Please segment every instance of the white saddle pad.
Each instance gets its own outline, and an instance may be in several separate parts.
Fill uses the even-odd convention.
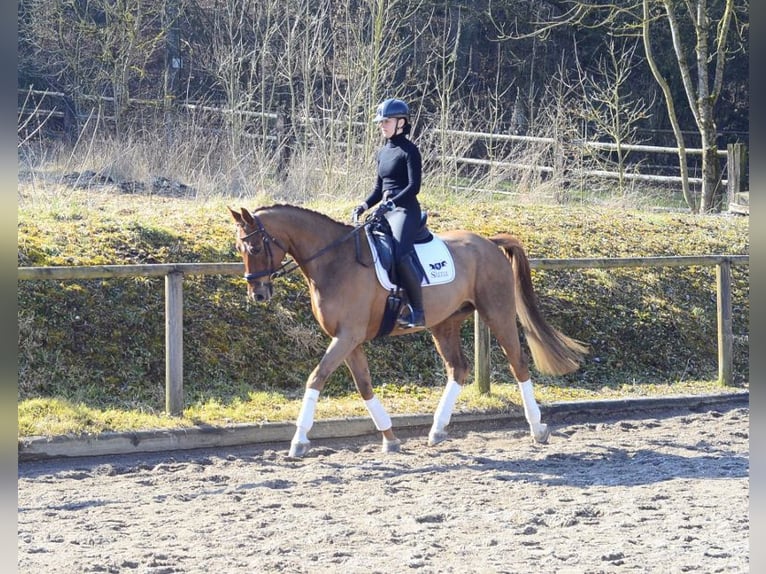
[[[421,285],[425,286],[443,284],[453,281],[455,277],[455,272],[453,258],[445,242],[432,233],[432,238],[429,242],[415,244],[415,250],[426,273]],[[374,245],[368,235],[367,239],[374,257],[376,275],[381,285],[388,290],[395,289],[395,285],[392,284],[385,269],[381,265]]]

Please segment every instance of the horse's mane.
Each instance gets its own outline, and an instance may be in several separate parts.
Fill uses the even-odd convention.
[[[339,221],[323,213],[304,207],[291,204],[280,203],[276,203],[269,206],[265,206],[257,208],[254,213],[271,210],[279,210],[283,209],[294,210],[310,214],[318,217],[332,223],[346,227],[349,227],[349,225]]]

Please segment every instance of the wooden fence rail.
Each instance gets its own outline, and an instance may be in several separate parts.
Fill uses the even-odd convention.
[[[185,275],[241,275],[243,271],[242,263],[175,263],[171,264],[151,264],[84,266],[21,267],[17,270],[17,280],[80,280],[141,277],[165,277],[166,394],[166,413],[179,416],[183,411],[183,279]],[[749,265],[749,255],[710,255],[696,256],[621,258],[537,259],[529,259],[532,269],[551,270],[566,269],[683,266],[716,266],[717,324],[719,383],[728,385],[732,383],[733,345],[731,292],[731,266],[736,264]],[[475,378],[480,391],[487,393],[490,388],[490,332],[482,320],[475,314]]]

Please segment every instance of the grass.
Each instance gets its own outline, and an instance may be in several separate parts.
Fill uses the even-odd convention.
[[[37,398],[21,401],[18,406],[19,426],[18,437],[97,434],[104,432],[189,428],[198,425],[219,426],[244,423],[259,424],[270,422],[294,422],[301,407],[300,400],[276,391],[252,391],[247,398],[236,398],[228,402],[212,398],[185,408],[182,416],[169,416],[158,410],[147,411],[137,405],[135,409],[94,407],[82,402],[77,403],[61,398]],[[595,390],[538,385],[536,389],[536,399],[543,404],[563,401],[709,394],[715,394],[727,391],[714,380],[645,385],[625,384],[617,388],[606,388]],[[454,412],[473,413],[521,413],[521,399],[516,385],[508,383],[494,383],[489,394],[479,393],[477,385],[470,385],[461,393]],[[375,389],[390,414],[430,414],[434,412],[442,391],[441,387],[419,387],[411,389],[391,389],[383,385]],[[316,419],[360,417],[369,415],[355,391],[340,395],[322,396],[317,404]]]
[[[296,272],[275,282],[276,296],[266,307],[246,302],[240,278],[200,277],[185,279],[184,386],[187,406],[181,418],[164,415],[164,366],[163,283],[161,279],[19,282],[18,425],[20,436],[96,433],[110,431],[184,427],[194,425],[295,420],[306,380],[328,343],[313,319],[303,278]],[[590,345],[592,351],[582,370],[557,379],[533,373],[538,400],[545,401],[725,392],[717,382],[714,268],[537,271],[532,275],[544,314],[553,325]],[[125,193],[112,186],[77,189],[38,179],[19,184],[18,266],[238,261],[226,205],[252,207],[273,202],[267,195],[245,197]],[[447,193],[425,188],[421,195],[433,232],[463,227],[488,235],[505,230],[521,237],[531,258],[626,257],[749,253],[748,219],[723,215],[699,216],[676,210],[655,211],[612,204],[581,201],[562,206],[531,203],[520,197]],[[377,391],[390,413],[433,413],[444,383],[444,370],[427,333],[374,341],[366,348]],[[492,344],[492,394],[480,395],[473,385],[461,395],[456,409],[467,412],[509,412],[519,409],[519,394],[499,348]],[[748,267],[733,268],[735,388],[748,388]],[[367,415],[347,372],[342,368],[331,377],[316,410],[319,418]],[[304,205],[345,221],[358,197],[303,201]],[[463,326],[467,355],[472,356],[472,324]]]

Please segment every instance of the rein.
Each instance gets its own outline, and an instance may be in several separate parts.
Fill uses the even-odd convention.
[[[269,269],[255,273],[244,273],[245,280],[249,282],[267,276],[271,279],[279,278],[286,275],[299,268],[301,264],[305,264],[317,258],[346,241],[353,236],[356,236],[356,248],[358,253],[359,247],[358,238],[361,230],[366,226],[370,225],[371,221],[367,221],[361,225],[355,226],[352,230],[341,237],[333,241],[299,263],[294,259],[285,262],[275,269],[273,266],[273,257],[271,249],[271,242],[275,244],[286,253],[288,250],[278,239],[267,232],[260,219],[256,214],[251,214],[257,225],[256,229],[239,238],[243,242],[257,235],[261,236],[262,242],[267,253],[269,264]]]

